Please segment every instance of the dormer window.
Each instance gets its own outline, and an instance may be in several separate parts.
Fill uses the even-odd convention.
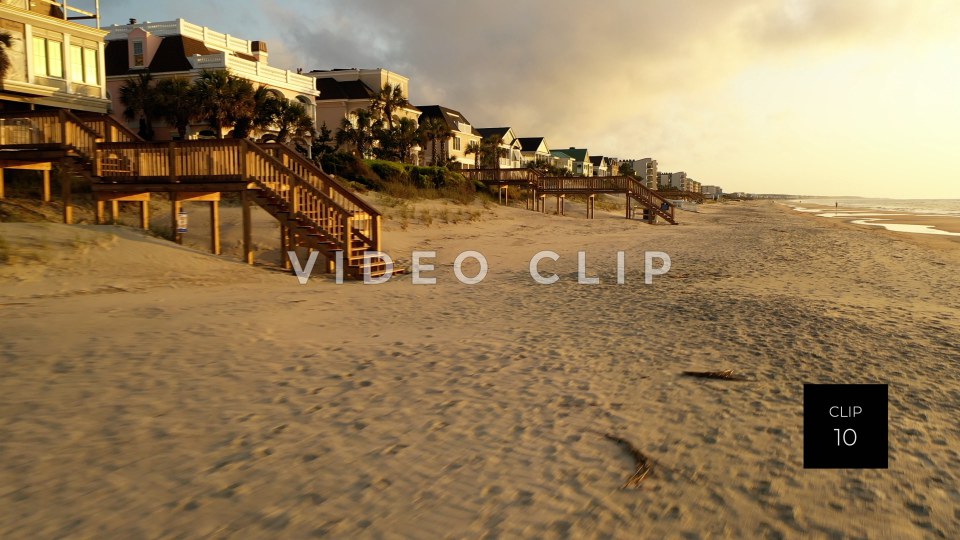
[[[144,45],[143,41],[133,41],[133,67],[143,67],[145,59],[144,58]]]

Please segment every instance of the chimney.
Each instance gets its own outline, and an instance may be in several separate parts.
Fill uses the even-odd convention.
[[[252,52],[253,56],[258,60],[256,61],[266,64],[268,59],[268,55],[267,44],[263,41],[253,41],[251,44]]]

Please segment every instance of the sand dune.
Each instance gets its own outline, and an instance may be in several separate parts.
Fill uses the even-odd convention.
[[[491,208],[455,224],[388,221],[386,250],[401,260],[417,249],[437,250],[437,286],[413,286],[409,274],[375,287],[317,276],[304,286],[287,273],[239,264],[228,248],[223,258],[205,254],[202,232],[179,247],[124,227],[0,224],[9,260],[0,270],[0,537],[89,537],[509,537],[951,537],[960,532],[960,427],[960,297],[957,242],[917,240],[758,204],[701,205],[699,213],[682,213],[682,226],[650,226],[600,211],[596,220],[540,215],[520,209]],[[890,468],[886,470],[806,470],[802,468],[802,394],[804,382],[890,383]],[[477,286],[461,285],[452,274],[453,258],[465,249],[485,253],[489,276]],[[605,433],[625,438],[654,461],[654,473],[635,490],[619,489],[634,470],[632,458]],[[541,267],[562,277],[554,286],[536,285],[527,271],[531,255],[547,248],[562,257]],[[643,285],[643,251],[669,252],[674,267],[651,286]],[[751,383],[682,378],[682,370],[734,369],[757,379]],[[268,262],[278,246],[266,215],[258,217],[258,255]],[[600,277],[600,285],[579,285],[576,279],[578,250],[588,252],[588,273]],[[616,251],[627,252],[626,285],[616,285]],[[234,210],[227,208],[224,247],[236,242]]]

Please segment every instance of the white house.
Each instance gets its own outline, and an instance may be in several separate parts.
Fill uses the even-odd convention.
[[[355,111],[369,108],[377,94],[388,84],[391,88],[399,86],[404,97],[409,99],[409,78],[383,68],[314,70],[306,74],[315,79],[315,87],[317,91],[316,104],[316,117],[318,130],[323,124],[336,133],[343,119],[350,119]],[[409,106],[395,112],[396,117],[418,120],[420,113],[417,107]]]
[[[494,137],[498,137],[500,141],[499,145],[504,151],[504,156],[499,158],[499,162],[500,168],[521,168],[523,164],[522,146],[511,127],[497,127],[495,128],[479,128],[478,131],[482,138]]]
[[[554,158],[548,145],[544,137],[523,137],[518,139],[521,146],[521,153],[522,161],[524,166],[535,165],[539,163],[544,163],[550,165],[556,165]]]
[[[51,0],[3,0],[0,4],[0,28],[11,35],[11,45],[5,49],[10,65],[0,87],[0,106],[6,111],[58,108],[101,113],[106,113],[110,105],[105,77],[104,54],[106,31],[77,22],[77,20],[100,21],[96,3],[90,0],[70,2]]]
[[[447,140],[445,148],[438,149],[438,161],[442,155],[451,158],[464,169],[475,168],[479,158],[476,153],[468,154],[467,150],[471,147],[471,143],[478,145],[481,139],[479,132],[473,127],[463,114],[458,111],[438,105],[416,106],[421,114],[420,119],[421,123],[430,118],[439,118],[445,123],[452,133],[451,137]],[[439,141],[428,141],[423,151],[424,163],[432,165],[433,153],[433,145]]]
[[[132,18],[129,25],[112,25],[106,37],[106,60],[107,82],[113,103],[114,116],[121,122],[129,122],[121,115],[124,108],[119,99],[120,90],[126,82],[147,70],[155,79],[179,77],[193,80],[204,70],[223,70],[252,82],[256,86],[263,85],[278,97],[301,103],[311,117],[315,117],[315,98],[318,94],[314,78],[268,65],[268,53],[266,43],[259,41],[248,41],[179,19],[171,21],[139,23]],[[171,127],[157,129],[157,138],[172,138],[176,131]],[[190,126],[194,135],[206,126]],[[127,123],[133,130],[137,131],[137,119]]]

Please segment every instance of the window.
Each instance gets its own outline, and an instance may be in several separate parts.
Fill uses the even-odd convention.
[[[461,138],[459,137],[454,137],[453,144],[453,149],[456,150],[461,150]]]
[[[73,81],[89,85],[99,85],[98,76],[98,51],[93,48],[82,47],[78,45],[71,45],[71,74]]]
[[[133,57],[134,67],[144,67],[144,45],[143,41],[133,41]]]
[[[33,45],[34,67],[36,75],[46,77],[63,78],[62,42],[47,37],[37,36],[33,36]]]

